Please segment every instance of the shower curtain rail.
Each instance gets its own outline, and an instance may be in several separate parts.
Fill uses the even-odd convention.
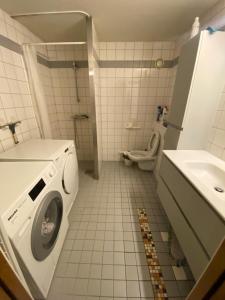
[[[78,42],[44,42],[28,43],[23,43],[23,45],[41,46],[48,45],[85,45],[86,43],[85,41],[82,41]]]
[[[70,11],[53,11],[41,12],[27,13],[23,13],[11,15],[12,18],[26,17],[33,16],[48,15],[53,14],[51,15],[62,14],[71,14],[75,13],[83,15],[86,17],[90,17],[90,16],[87,12],[83,11],[77,11],[79,10],[75,11],[77,10],[73,11],[74,10]]]

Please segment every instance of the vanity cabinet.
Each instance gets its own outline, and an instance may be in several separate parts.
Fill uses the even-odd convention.
[[[183,175],[175,165],[164,155],[163,156],[159,173],[158,188],[158,194],[162,204],[184,253],[196,280],[204,270],[213,254],[219,245],[225,234],[225,222],[210,205],[199,193]]]

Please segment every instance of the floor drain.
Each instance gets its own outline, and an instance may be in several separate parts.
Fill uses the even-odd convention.
[[[213,188],[215,189],[215,190],[220,193],[224,193],[224,189],[220,187],[217,186]]]

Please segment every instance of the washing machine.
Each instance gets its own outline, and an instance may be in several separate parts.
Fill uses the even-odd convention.
[[[0,161],[52,161],[55,165],[61,175],[61,185],[62,185],[65,197],[64,198],[65,200],[64,207],[67,215],[68,214],[75,200],[78,189],[79,180],[78,171],[78,165],[75,145],[73,140],[62,140],[40,139],[32,139],[20,144],[15,147],[7,151],[0,154]]]
[[[1,193],[0,210],[0,215],[4,228],[8,235],[17,259],[31,292],[35,299],[46,299],[54,272],[68,228],[68,217],[63,212],[63,190],[61,186],[61,175],[54,164],[51,162],[0,162],[0,189]]]

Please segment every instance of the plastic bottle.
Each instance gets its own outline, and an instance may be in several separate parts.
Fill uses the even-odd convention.
[[[199,33],[200,25],[199,21],[199,17],[196,17],[194,22],[192,26],[191,36],[190,37],[192,38],[198,34]]]

